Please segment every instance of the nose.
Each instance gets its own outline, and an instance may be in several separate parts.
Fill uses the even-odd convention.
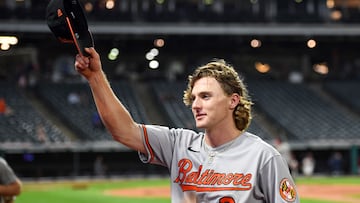
[[[195,110],[200,108],[200,101],[199,100],[195,98],[192,103],[192,109]]]

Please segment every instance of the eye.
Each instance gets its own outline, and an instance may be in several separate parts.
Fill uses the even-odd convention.
[[[208,94],[204,94],[201,96],[203,97],[201,98],[206,100],[210,98],[210,95]]]

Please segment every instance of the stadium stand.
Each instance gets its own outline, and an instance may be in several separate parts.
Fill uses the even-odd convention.
[[[223,0],[215,1],[173,0],[160,1],[136,0],[106,1],[80,0],[84,6],[97,49],[103,59],[105,71],[109,79],[132,79],[112,82],[115,92],[125,104],[136,121],[149,124],[149,109],[164,116],[171,126],[195,128],[191,112],[182,102],[182,95],[185,85],[180,82],[170,83],[161,75],[166,75],[167,65],[172,58],[183,60],[186,68],[191,68],[212,57],[228,59],[248,77],[267,77],[275,80],[251,80],[247,81],[254,104],[254,118],[249,130],[269,141],[276,135],[285,133],[298,160],[309,151],[313,152],[318,164],[316,173],[325,173],[327,169],[327,159],[333,150],[342,151],[346,162],[345,171],[354,174],[359,172],[355,166],[360,153],[359,114],[346,112],[327,99],[336,99],[359,113],[359,81],[346,81],[348,78],[359,80],[358,46],[360,1],[347,0],[275,1]],[[10,83],[0,81],[0,99],[3,95],[14,112],[10,117],[0,117],[0,147],[20,174],[27,177],[84,175],[91,173],[93,158],[101,152],[108,161],[110,173],[118,175],[129,173],[158,173],[158,169],[148,168],[137,161],[137,153],[120,147],[102,127],[94,127],[92,121],[96,111],[89,89],[84,83],[53,83],[49,81],[56,69],[53,64],[59,56],[70,54],[70,67],[73,71],[73,45],[65,46],[54,39],[44,20],[48,1],[30,0],[23,1],[7,0],[0,2],[0,24],[2,35],[13,35],[18,37],[18,44],[9,46],[9,50],[0,50],[0,80],[16,79],[19,71],[16,67],[23,61],[31,59],[35,62],[39,81],[37,98],[51,108],[52,118],[45,117],[23,93]],[[152,48],[156,39],[165,40],[159,55],[154,58],[161,64],[158,69],[147,69],[149,61],[143,55]],[[158,101],[157,109],[151,107],[147,99],[149,95],[142,94],[133,83],[140,80],[152,90]],[[300,71],[305,80],[301,85],[284,82],[292,71]],[[54,122],[53,117],[57,117],[74,131],[76,140],[68,140],[67,133]],[[45,148],[36,135],[37,123],[42,123],[49,139]],[[309,87],[308,80],[323,84],[323,90],[334,97],[324,97]],[[80,104],[69,104],[67,98],[70,93],[75,93],[82,98]],[[254,63],[269,64],[270,70],[266,74],[254,68]],[[111,48],[119,48],[119,59],[108,59]],[[318,63],[326,64],[328,73],[316,71],[313,66]],[[12,144],[22,142],[14,151],[1,147],[8,143]],[[127,64],[121,73],[115,73],[120,63]],[[316,41],[316,47],[305,46],[309,39]],[[342,74],[349,68],[342,65],[351,63],[351,74]],[[65,147],[53,147],[58,142]],[[36,146],[26,148],[23,143]],[[254,47],[253,41],[261,43]],[[34,155],[34,160],[25,157]],[[23,73],[29,76],[28,69]],[[183,75],[191,70],[185,69]],[[334,78],[340,81],[329,81]]]
[[[259,23],[270,22],[287,23],[292,22],[315,23],[329,23],[328,12],[326,5],[326,1],[289,1],[279,3],[275,1],[255,1],[241,0],[205,1],[180,0],[158,1],[136,1],[126,0],[115,2],[113,7],[106,9],[106,1],[99,1],[81,0],[85,8],[88,18],[93,21],[128,22],[201,22],[224,23],[244,22]],[[10,1],[0,4],[0,19],[35,20],[43,20],[45,11],[48,1],[29,1],[24,2],[19,0],[15,4]],[[347,14],[341,18],[341,22],[354,23],[358,22],[359,14],[356,4],[345,7],[346,3],[337,3],[332,9],[341,11]]]
[[[302,141],[304,142],[312,140],[344,140],[359,139],[360,127],[357,123],[360,123],[360,118],[348,114],[325,100],[315,93],[304,84],[294,84],[283,81],[259,80],[253,80],[249,82],[249,88],[255,103],[272,119],[274,123],[278,123],[282,127],[287,130],[289,140],[294,141]]]
[[[67,125],[76,132],[77,139],[81,141],[95,141],[112,140],[112,138],[103,127],[94,126],[92,122],[97,113],[88,84],[82,83],[66,83],[64,84],[41,84],[38,90],[38,94],[49,106],[56,114],[58,114]],[[143,107],[132,90],[132,87],[125,81],[119,81],[111,83],[116,95],[120,98],[131,113],[133,117],[137,122],[148,123],[147,117]],[[70,94],[76,94],[79,98],[79,102],[73,103],[68,100]]]
[[[46,118],[42,115],[35,109],[24,95],[14,84],[2,81],[0,84],[0,97],[3,97],[5,99],[6,103],[12,112],[7,115],[0,115],[0,137],[2,144],[6,143],[33,144],[42,144],[48,142],[50,143],[63,142],[68,140],[59,129]]]
[[[326,81],[323,86],[324,90],[328,92],[341,102],[350,107],[350,108],[358,113],[360,113],[360,93],[359,89],[360,85],[360,81],[354,80],[348,80],[342,81],[344,80],[340,81]]]
[[[185,106],[182,102],[182,91],[185,90],[185,83],[181,82],[172,82],[156,81],[152,81],[150,84],[151,89],[156,97],[159,104],[163,107],[165,115],[169,118],[169,121],[171,121],[170,126],[175,127],[177,126],[182,128],[186,128],[195,129],[195,123],[193,122],[192,116],[191,110]]]

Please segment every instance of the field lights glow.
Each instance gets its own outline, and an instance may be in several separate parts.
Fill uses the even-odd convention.
[[[0,36],[0,45],[1,43],[0,49],[2,50],[6,50],[10,49],[10,45],[16,45],[18,42],[18,38],[14,36]]]

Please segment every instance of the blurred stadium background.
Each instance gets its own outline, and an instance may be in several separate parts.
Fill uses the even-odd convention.
[[[331,175],[328,161],[336,151],[342,156],[341,173],[345,175],[359,174],[360,118],[360,60],[359,53],[360,39],[360,1],[354,0],[132,0],[80,0],[83,4],[97,49],[102,57],[104,69],[117,94],[128,108],[136,121],[147,124],[157,124],[195,129],[191,113],[182,103],[182,95],[188,75],[195,67],[215,58],[223,58],[238,69],[247,84],[254,103],[254,118],[249,130],[272,144],[275,137],[279,136],[288,141],[296,158],[300,163],[308,152],[312,153],[316,161],[315,174]],[[21,179],[57,179],[79,177],[94,177],[94,161],[101,156],[106,169],[105,177],[112,177],[131,175],[140,176],[167,175],[166,168],[142,164],[137,157],[137,153],[113,141],[108,133],[96,123],[96,110],[87,84],[73,69],[75,50],[72,44],[60,44],[48,29],[45,19],[45,12],[48,1],[22,0],[1,0],[0,5],[0,96],[6,104],[0,116],[0,150]]]

